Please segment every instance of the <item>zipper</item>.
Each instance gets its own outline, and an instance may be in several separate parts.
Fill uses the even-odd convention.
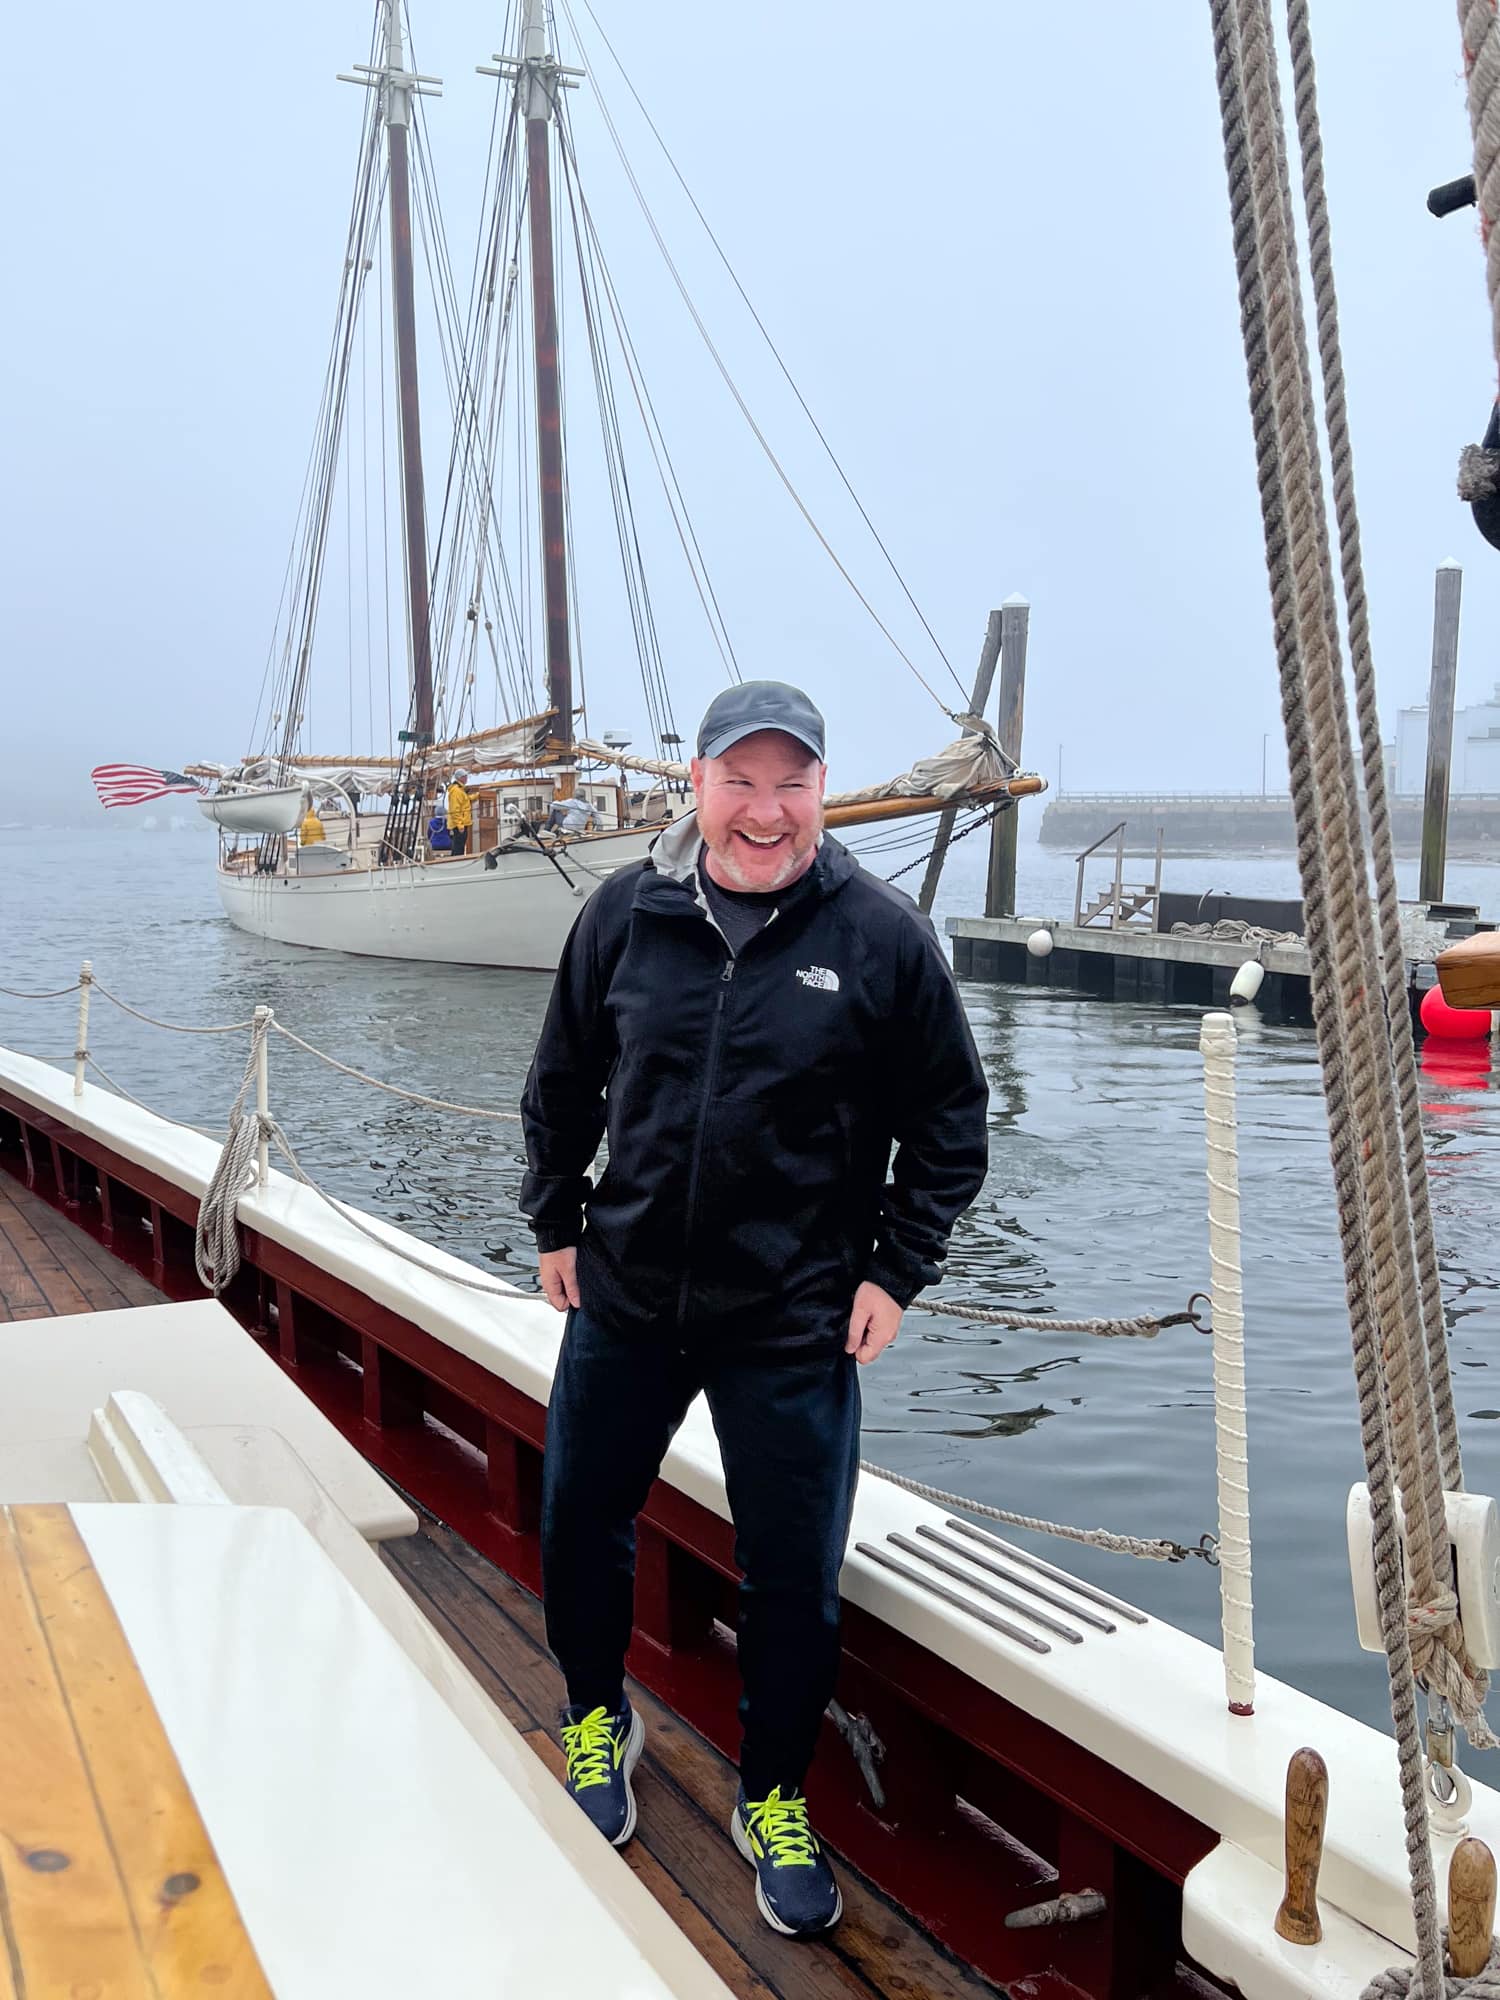
[[[690,1249],[697,1212],[701,1166],[719,1061],[727,1003],[737,961],[731,951],[724,964],[718,979],[719,990],[711,1031],[703,1097],[690,1165],[689,1197],[684,1236],[684,1265],[678,1305],[677,1320],[679,1335],[684,1331],[692,1275]]]

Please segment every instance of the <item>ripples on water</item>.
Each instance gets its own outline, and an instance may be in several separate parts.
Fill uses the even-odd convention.
[[[1199,1015],[977,983],[964,994],[991,1086],[992,1166],[982,1197],[956,1230],[945,1288],[948,1295],[1072,1317],[1176,1310],[1207,1278]],[[406,965],[297,951],[244,937],[219,913],[209,838],[115,829],[0,836],[0,985],[64,985],[88,955],[104,983],[147,1011],[190,1022],[241,1019],[264,1000],[298,1033],[346,1061],[430,1094],[514,1107],[549,989],[546,975]],[[1385,1721],[1384,1663],[1356,1651],[1342,1527],[1345,1491],[1362,1472],[1317,1063],[1310,1032],[1241,1016],[1240,1116],[1258,1662],[1266,1669],[1375,1722]],[[1015,1333],[912,1313],[897,1347],[865,1376],[867,1455],[994,1503],[1065,1520],[1193,1541],[1213,1525],[1213,1429],[1209,1343],[1187,1328],[1144,1342]],[[533,1282],[532,1239],[514,1210],[522,1163],[517,1130],[428,1112],[337,1077],[280,1042],[272,1050],[272,1102],[310,1171],[337,1193],[524,1285]],[[1495,1203],[1500,1187],[1500,1112],[1488,1072],[1446,1066],[1427,1053],[1422,1087],[1437,1229],[1470,1484],[1500,1489]],[[173,1115],[207,1123],[221,1119],[244,1064],[240,1039],[164,1036],[96,1002],[91,1042],[101,1062],[130,1091]],[[1213,1642],[1218,1634],[1216,1581],[1201,1562],[1168,1567],[1067,1550],[1068,1565]],[[1289,859],[1169,861],[1169,886],[1295,892]],[[72,1050],[72,1002],[27,1006],[0,998],[0,1042],[46,1056]],[[1021,906],[1049,915],[1071,908],[1071,866],[1028,845],[1021,850]],[[981,907],[983,858],[978,840],[955,852],[938,915]],[[1494,908],[1500,882],[1484,867],[1451,870],[1448,894]]]

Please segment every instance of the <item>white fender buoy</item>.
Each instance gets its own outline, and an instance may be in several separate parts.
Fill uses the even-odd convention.
[[[1043,927],[1028,935],[1026,946],[1028,953],[1035,958],[1044,959],[1050,955],[1054,948],[1054,940],[1051,932]]]
[[[1264,968],[1258,960],[1251,959],[1245,962],[1239,967],[1231,983],[1230,990],[1231,1003],[1252,1003],[1259,993],[1264,977]]]

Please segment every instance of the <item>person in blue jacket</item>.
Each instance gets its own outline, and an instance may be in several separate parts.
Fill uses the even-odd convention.
[[[568,1789],[608,1839],[623,1845],[637,1822],[631,1777],[645,1734],[624,1690],[624,1656],[631,1632],[635,1520],[688,1403],[702,1390],[719,1440],[740,1568],[741,1788],[730,1830],[754,1870],[760,1915],[784,1935],[818,1935],[839,1920],[841,1893],[809,1819],[803,1785],[840,1660],[839,1583],[859,1465],[859,1370],[889,1346],[914,1295],[938,1276],[952,1226],[981,1188],[986,1164],[987,1088],[951,971],[931,925],[904,894],[869,874],[823,829],[824,719],[800,690],[765,680],[728,689],[704,715],[691,768],[695,807],[658,837],[646,862],[614,872],[583,906],[563,954],[522,1102],[528,1165],[520,1202],[537,1238],[543,1292],[568,1317],[547,1417],[542,1534],[547,1634],[568,1686],[562,1728]],[[609,1163],[596,1183],[587,1172],[607,1131]]]

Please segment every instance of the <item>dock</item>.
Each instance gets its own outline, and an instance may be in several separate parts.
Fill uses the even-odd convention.
[[[1087,924],[1035,914],[1009,917],[957,917],[947,920],[955,970],[960,979],[1064,988],[1109,998],[1159,1005],[1228,1006],[1234,973],[1249,959],[1259,959],[1265,974],[1256,1004],[1267,1015],[1295,1021],[1311,1021],[1310,960],[1305,942],[1270,943],[1185,935],[1143,924]],[[1407,989],[1414,1011],[1434,977],[1433,960],[1455,938],[1488,928],[1468,906],[1408,904],[1402,910]],[[1264,921],[1244,899],[1202,898],[1207,921],[1225,917]],[[1037,957],[1028,950],[1028,940],[1041,929],[1052,937],[1051,954]],[[1189,899],[1162,897],[1163,904],[1183,903]]]

